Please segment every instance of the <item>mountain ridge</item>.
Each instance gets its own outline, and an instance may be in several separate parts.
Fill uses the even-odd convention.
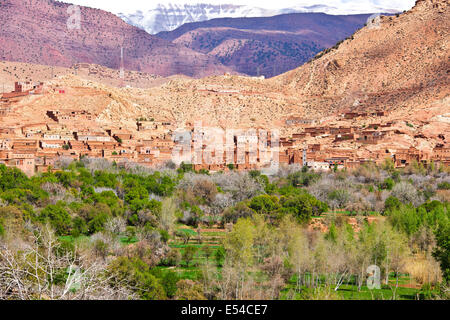
[[[81,29],[68,30],[67,21],[70,16],[68,12],[69,4],[50,0],[5,0],[0,3],[0,19],[2,23],[0,31],[0,58],[4,60],[69,67],[77,63],[93,63],[116,69],[120,68],[120,48],[124,47],[125,57],[124,62],[125,68],[163,76],[167,76],[180,73],[195,77],[199,77],[232,71],[222,65],[213,57],[196,52],[187,48],[148,34],[143,30],[127,24],[113,14],[102,10],[85,7],[80,7],[81,21]]]
[[[358,29],[363,27],[370,15],[347,15],[341,16],[318,13],[293,13],[269,17],[247,18],[224,18],[185,24],[173,31],[157,33],[157,36],[177,44],[181,44],[195,51],[214,56],[223,64],[233,69],[237,72],[255,76],[263,75],[267,77],[275,76],[299,66],[308,61],[321,51],[352,35]]]

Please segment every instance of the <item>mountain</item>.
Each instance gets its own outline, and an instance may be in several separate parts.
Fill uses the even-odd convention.
[[[350,36],[358,29],[363,27],[370,15],[351,15],[341,16],[318,13],[293,13],[269,17],[247,18],[225,18],[185,24],[173,31],[157,33],[157,36],[202,53],[215,57],[223,64],[233,69],[237,72],[254,76],[263,75],[267,77],[275,76],[298,67],[308,61],[319,52]]]
[[[405,8],[409,9],[415,0],[407,0],[411,4],[405,6],[405,0],[398,1],[386,0],[366,0],[360,1],[332,0],[322,1],[309,1],[308,4],[301,4],[291,7],[275,9],[271,9],[246,5],[241,5],[224,3],[219,5],[215,4],[197,3],[188,2],[175,4],[171,3],[165,4],[141,4],[147,8],[135,11],[131,9],[126,12],[120,12],[117,13],[123,20],[130,24],[145,30],[150,34],[154,34],[165,31],[172,31],[184,24],[188,23],[205,21],[218,18],[268,17],[278,15],[290,13],[298,13],[317,12],[335,15],[344,15],[365,14],[377,12],[394,13],[403,11]]]
[[[189,76],[198,77],[230,71],[218,62],[215,58],[189,49],[185,47],[151,35],[140,29],[129,25],[115,15],[105,11],[80,6],[81,29],[69,29],[67,24],[71,14],[68,10],[69,4],[59,2],[51,0],[1,0],[0,5],[0,59],[5,60],[66,67],[70,67],[77,63],[88,63],[101,65],[116,69],[120,67],[120,48],[124,47],[124,65],[126,69],[139,71],[164,76],[176,74],[184,74]]]
[[[360,30],[339,45],[320,54],[313,61],[272,80],[291,94],[300,97],[306,113],[319,111],[323,114],[329,114],[355,110],[358,111],[379,110],[402,114],[403,119],[407,120],[421,115],[418,111],[433,107],[435,102],[446,105],[446,114],[450,112],[448,97],[450,90],[450,54],[448,36],[450,32],[450,3],[445,0],[418,0],[413,9],[397,16],[382,16],[379,20]]]
[[[263,17],[276,15],[284,13],[296,12],[292,9],[287,9],[273,10],[241,5],[223,4],[225,5],[197,4],[186,4],[182,5],[174,4],[158,4],[155,8],[144,12],[140,10],[130,14],[119,13],[118,16],[122,18],[125,22],[145,30],[152,35],[164,31],[171,31],[187,23],[197,22],[226,17],[232,18],[247,17]]]
[[[450,6],[447,0],[422,0],[411,10],[398,16],[386,16],[362,29],[340,44],[317,55],[315,59],[296,69],[270,79],[261,79],[236,75],[223,75],[194,79],[175,77],[161,86],[136,88],[118,88],[99,83],[93,78],[70,73],[46,83],[48,89],[66,88],[66,94],[31,95],[17,102],[11,101],[11,112],[2,118],[4,127],[43,122],[47,120],[46,111],[51,105],[66,110],[85,110],[96,116],[97,124],[105,128],[116,126],[137,132],[135,118],[155,119],[181,125],[201,120],[204,125],[233,129],[250,128],[280,129],[281,137],[291,137],[295,134],[302,134],[310,123],[318,129],[319,135],[307,135],[297,148],[309,145],[320,145],[324,156],[344,156],[348,153],[356,159],[383,159],[393,152],[414,147],[420,150],[429,151],[439,145],[448,145],[450,138],[450,54],[448,38],[450,31]],[[321,134],[322,128],[352,127],[363,140],[353,139],[335,143],[335,134]],[[371,111],[385,111],[384,115],[368,115],[346,120],[341,114],[352,111],[367,113]],[[387,135],[378,143],[368,143],[364,142],[365,127],[370,135],[375,131]],[[5,74],[7,80],[16,67],[10,66]],[[288,123],[287,119],[299,121],[305,124]],[[34,77],[35,71],[26,74]]]

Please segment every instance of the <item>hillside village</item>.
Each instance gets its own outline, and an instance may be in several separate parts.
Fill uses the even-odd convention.
[[[174,119],[139,118],[125,128],[114,122],[98,122],[99,114],[83,109],[54,109],[45,110],[45,117],[34,122],[0,126],[0,163],[17,167],[30,175],[49,170],[59,158],[69,158],[78,160],[84,157],[95,158],[104,158],[124,166],[130,163],[136,163],[144,166],[157,167],[172,161],[175,148],[179,148],[177,138],[180,132],[188,132],[192,140],[190,144],[192,153],[198,153],[198,142],[202,145],[203,155],[196,154],[195,170],[219,171],[232,169],[241,170],[259,169],[271,165],[265,153],[277,152],[279,165],[295,164],[322,171],[346,168],[354,168],[365,162],[381,163],[387,158],[392,159],[397,167],[405,167],[414,162],[421,163],[426,166],[432,162],[450,165],[450,146],[446,140],[445,134],[439,134],[436,143],[429,148],[399,147],[396,142],[410,138],[427,139],[422,132],[411,132],[413,125],[407,122],[398,120],[389,120],[388,111],[361,112],[353,111],[322,119],[309,119],[299,116],[290,116],[285,118],[279,139],[271,138],[271,127],[259,126],[252,131],[245,128],[239,132],[234,133],[232,140],[223,140],[224,150],[229,151],[233,154],[233,159],[223,153],[223,161],[217,160],[212,164],[207,158],[211,147],[207,142],[208,137],[198,135],[193,123],[187,122],[181,125]],[[13,92],[2,94],[0,108],[0,120],[13,119],[17,116],[15,109],[23,98],[32,95],[67,95],[64,88],[52,86],[44,86],[44,83],[15,82]],[[225,89],[218,86],[201,88],[199,92],[209,92],[216,95],[259,94],[254,92]],[[254,144],[257,149],[251,150],[250,141],[257,142],[264,130],[269,131],[266,140]]]

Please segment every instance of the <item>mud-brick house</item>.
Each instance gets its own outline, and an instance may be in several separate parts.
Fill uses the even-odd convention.
[[[159,138],[151,140],[151,145],[158,148],[173,148],[174,144],[174,141],[170,139],[162,139]]]
[[[118,145],[116,142],[112,141],[87,141],[86,143],[87,145],[89,150],[115,150]]]
[[[141,121],[137,121],[137,127],[138,131],[153,131],[166,132],[175,129],[173,124],[169,120],[157,121],[153,121],[143,120]]]
[[[293,141],[288,139],[282,140],[280,138],[280,147],[286,148],[293,147],[294,143]]]
[[[110,142],[112,138],[105,133],[103,132],[102,132],[80,131],[82,132],[78,132],[75,134],[76,140],[80,141],[84,141],[86,142],[91,141],[96,142],[94,141],[103,142]]]
[[[21,129],[23,135],[28,138],[33,137],[46,131],[47,131],[47,127],[45,123],[38,123],[36,124],[31,124],[22,126]]]
[[[351,127],[342,127],[342,126],[337,128],[335,127],[330,127],[329,130],[330,134],[336,135],[340,134],[342,135],[346,134],[350,134],[353,133],[353,128]]]
[[[69,158],[73,159],[74,160],[79,160],[80,158],[80,154],[78,151],[74,150],[58,150],[58,157]]]
[[[32,152],[36,153],[38,149],[38,140],[16,139],[18,140],[13,140],[12,147],[12,149],[16,151],[19,150],[28,152]]]
[[[308,151],[311,152],[317,152],[321,151],[321,144],[311,144],[309,145],[308,146]]]
[[[364,130],[366,131],[362,131],[358,139],[359,142],[366,144],[377,144],[385,137],[385,133],[381,131],[369,130]]]
[[[0,150],[0,163],[5,163],[5,161],[9,159],[11,154],[12,154],[12,151],[8,150]]]
[[[305,128],[305,132],[309,134],[311,137],[315,137],[321,135],[327,134],[329,132],[329,128],[327,127],[312,127],[310,128]]]
[[[133,138],[133,136],[131,132],[126,130],[121,129],[121,130],[114,131],[114,130],[107,130],[107,132],[109,131],[109,133],[115,140],[120,142],[132,140]]]
[[[0,137],[0,150],[7,150],[11,149],[12,143],[11,145],[12,140],[8,138],[5,139]]]
[[[85,142],[80,141],[72,140],[74,141],[69,141],[68,144],[71,150],[76,152],[78,153],[86,151],[88,151],[88,147]]]
[[[1,127],[0,125],[0,137],[3,138],[15,137],[17,129],[12,127]]]
[[[8,114],[10,111],[11,110],[10,107],[8,107],[0,106],[0,117],[4,117],[4,116],[8,115]]]
[[[68,131],[58,131],[54,130],[56,131],[46,131],[48,132],[44,133],[43,138],[45,140],[54,140],[69,141],[74,140],[74,136],[72,132]]]
[[[328,163],[330,168],[333,168],[342,169],[347,167],[347,163],[350,159],[347,157],[331,157],[324,160]]]
[[[155,158],[155,154],[138,154],[137,157],[137,162],[140,164],[153,164]]]
[[[347,141],[351,141],[355,140],[355,135],[352,133],[348,133],[350,134],[339,134],[335,135],[335,138],[333,142],[337,143],[338,142]]]
[[[358,160],[348,160],[350,161],[346,161],[346,168],[351,170],[354,169],[358,168],[361,164],[362,163]]]
[[[57,150],[41,150],[36,154],[35,161],[36,166],[40,165],[47,166],[54,166],[56,161],[60,156],[60,155]]]
[[[140,131],[157,130],[158,126],[158,125],[155,121],[151,121],[143,120],[142,121],[138,121],[136,124],[137,126],[137,130]]]
[[[85,110],[66,110],[62,111],[56,110],[48,110],[46,114],[50,118],[59,123],[65,123],[70,124],[68,123],[84,122],[91,121],[95,120],[95,116],[93,115],[89,112]]]
[[[344,118],[349,120],[359,117],[359,113],[355,112],[348,112],[344,114]]]
[[[328,162],[314,161],[308,161],[307,164],[308,168],[309,168],[315,171],[329,171],[330,169],[330,165]]]
[[[41,140],[40,143],[40,145],[42,149],[62,149],[64,145],[64,141],[58,140]]]
[[[302,117],[291,116],[285,120],[286,125],[290,126],[299,125],[311,125],[315,123],[315,120],[302,118]]]
[[[419,162],[426,164],[431,160],[431,155],[426,152],[421,151],[413,147],[408,148],[410,149],[397,149],[393,157],[396,167],[404,167],[410,164],[414,161]]]
[[[446,165],[450,165],[450,146],[448,145],[443,145],[433,149],[432,158],[433,161],[442,163]]]
[[[31,176],[35,174],[35,153],[33,152],[27,153],[29,152],[23,151],[15,151],[11,153],[11,158],[6,161],[6,165],[9,166],[15,167],[19,169],[24,172],[27,176]]]
[[[292,135],[292,139],[296,141],[300,141],[306,139],[307,135],[306,133],[295,133]]]

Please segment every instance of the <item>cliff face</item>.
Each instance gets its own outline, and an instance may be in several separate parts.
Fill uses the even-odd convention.
[[[375,20],[366,27],[357,32],[352,39],[344,41],[340,46],[325,53],[312,62],[278,77],[272,80],[280,85],[287,87],[292,94],[301,97],[312,110],[319,110],[325,114],[357,108],[374,108],[386,110],[395,110],[401,108],[411,109],[429,104],[434,101],[442,99],[449,94],[450,50],[449,51],[450,15],[449,2],[445,0],[419,0],[413,9],[398,16],[385,16]]]
[[[125,68],[165,76],[181,73],[190,76],[199,77],[217,73],[222,73],[229,70],[218,62],[215,58],[191,50],[187,48],[153,36],[138,28],[128,25],[115,15],[101,10],[84,7],[80,7],[81,29],[69,29],[66,24],[72,14],[68,10],[69,4],[48,0],[2,0],[0,4],[0,59],[13,61],[69,67],[76,63],[84,62],[102,65],[112,68],[120,68],[120,48],[124,47],[125,57]]]

